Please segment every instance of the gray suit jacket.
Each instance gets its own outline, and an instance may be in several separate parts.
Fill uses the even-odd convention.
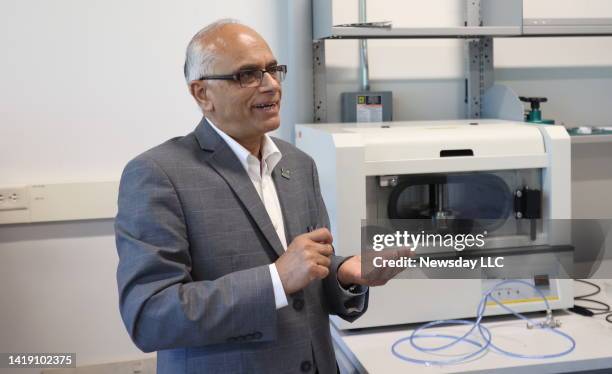
[[[290,373],[313,372],[317,367],[321,374],[336,373],[336,365],[329,327],[329,314],[337,314],[350,322],[366,311],[368,292],[355,296],[342,289],[337,281],[336,272],[343,259],[334,255],[329,276],[322,281],[315,281],[303,290],[288,296],[289,306],[276,310],[272,283],[268,265],[283,254],[284,250],[261,200],[242,165],[229,147],[204,119],[191,134],[168,141],[138,156],[127,164],[121,179],[115,230],[119,262],[117,274],[121,314],[126,327],[135,344],[145,352],[158,351],[158,373]],[[273,173],[273,177],[282,209],[288,244],[296,236],[307,231],[307,227],[330,227],[320,190],[315,164],[309,156],[284,141],[273,139],[283,154]]]

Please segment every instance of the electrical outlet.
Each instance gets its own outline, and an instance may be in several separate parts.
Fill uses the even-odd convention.
[[[29,209],[29,204],[28,187],[14,187],[12,188],[0,188],[0,211],[19,210]]]

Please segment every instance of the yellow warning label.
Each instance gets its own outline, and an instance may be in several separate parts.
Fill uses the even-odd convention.
[[[524,303],[539,302],[543,302],[542,298],[526,298],[524,299],[519,299],[501,300],[499,301],[503,304],[515,304]],[[555,301],[559,300],[559,297],[555,296],[546,297],[546,300],[551,301]],[[498,304],[494,302],[487,302],[486,306],[494,306]]]

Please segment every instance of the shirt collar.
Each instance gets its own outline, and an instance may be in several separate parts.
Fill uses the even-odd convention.
[[[215,126],[213,122],[208,117],[206,119],[213,129],[227,144],[237,157],[244,168],[248,172],[249,159],[255,160],[259,163],[256,157],[252,155],[249,151],[234,139],[224,132]],[[267,165],[267,170],[271,173],[282,157],[282,154],[274,142],[269,135],[264,134],[261,149],[262,159]]]

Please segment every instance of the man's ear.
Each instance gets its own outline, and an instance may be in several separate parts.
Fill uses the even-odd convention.
[[[212,102],[210,97],[209,92],[208,82],[204,81],[196,81],[189,82],[189,89],[191,94],[194,98],[203,111],[208,112],[214,111],[214,106]]]

